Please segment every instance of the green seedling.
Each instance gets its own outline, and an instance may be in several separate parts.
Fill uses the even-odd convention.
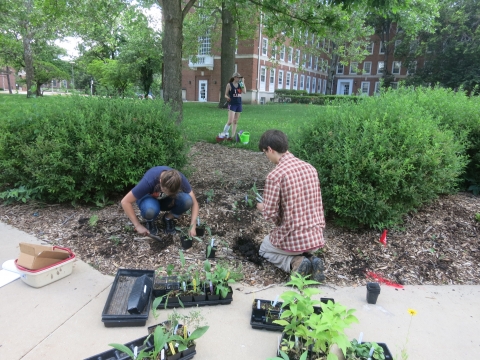
[[[112,236],[110,236],[109,239],[110,240],[114,243],[115,246],[117,246],[121,243],[121,239],[118,236],[114,235]]]
[[[99,219],[98,215],[94,214],[96,215],[92,215],[89,220],[89,224],[91,227],[95,227],[97,224]]]
[[[480,222],[480,213],[477,213],[475,216],[475,220],[478,222]]]
[[[213,189],[209,189],[209,190],[205,192],[205,194],[207,197],[206,202],[209,203],[213,201],[214,195],[214,191]]]

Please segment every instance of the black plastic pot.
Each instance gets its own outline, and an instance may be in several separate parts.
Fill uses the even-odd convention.
[[[214,293],[212,294],[209,290],[206,295],[207,295],[207,302],[210,301],[216,301],[220,299],[220,295],[216,295],[215,293],[215,289],[214,288]]]
[[[215,258],[215,256],[217,248],[216,246],[211,247],[210,245],[207,245],[206,250],[206,257],[209,258]],[[209,252],[209,247],[210,249],[210,255]]]
[[[156,297],[164,296],[165,295],[172,290],[177,290],[180,288],[180,284],[179,279],[177,276],[168,276],[166,277],[155,277],[153,287],[153,296]]]
[[[196,346],[195,344],[189,347],[185,350],[182,353],[182,357],[185,357],[191,355],[191,354],[196,352]]]
[[[201,294],[199,295],[193,295],[193,298],[194,302],[201,302],[206,301],[206,294]]]
[[[227,293],[225,297],[220,297],[220,299],[226,300],[234,298],[233,297],[233,290],[230,286],[229,288],[229,292]]]
[[[196,230],[196,236],[201,237],[205,234],[205,229],[202,227],[196,227],[195,232]]]
[[[84,360],[109,360],[113,359],[117,360],[127,360],[132,358],[126,354],[113,348],[112,349],[93,356]],[[123,344],[133,352],[135,347],[138,347],[138,350],[146,349],[148,351],[154,348],[153,338],[149,338],[145,344],[145,341],[148,336],[145,336],[136,340]]]
[[[180,239],[182,247],[184,250],[188,249],[192,247],[193,241],[192,239],[189,239],[185,236],[181,236]]]
[[[377,299],[379,294],[380,294],[380,287],[379,283],[374,282],[370,282],[366,284],[367,290],[367,296],[366,296],[368,304],[376,304]]]

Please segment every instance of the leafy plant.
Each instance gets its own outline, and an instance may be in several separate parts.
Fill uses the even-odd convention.
[[[110,240],[115,244],[113,245],[117,246],[121,243],[121,239],[117,236],[115,235],[113,235],[109,237],[109,241]]]
[[[205,194],[207,197],[206,202],[209,203],[213,201],[214,195],[214,191],[213,189],[209,189],[209,190],[205,192]]]
[[[202,242],[202,239],[196,236],[193,236],[193,237],[189,235],[189,231],[192,229],[193,225],[191,225],[187,228],[179,227],[175,227],[175,229],[181,232],[181,234],[185,237],[185,241],[191,241],[194,239],[198,241],[198,242]]]
[[[375,360],[384,360],[385,358],[383,348],[374,342],[365,342],[359,343],[355,338],[350,344],[346,351],[346,355],[345,360],[368,360],[370,352],[372,347],[375,348],[371,358]]]
[[[39,198],[40,190],[39,188],[29,189],[24,186],[22,186],[13,189],[9,189],[5,191],[0,193],[0,199],[5,200],[5,204],[10,204],[16,201],[20,201],[26,203],[28,200],[37,199]]]
[[[95,227],[97,224],[99,219],[98,215],[95,214],[93,215],[89,218],[89,224],[91,227]]]
[[[209,284],[215,289],[215,294],[224,297],[228,294],[229,290],[229,284],[233,283],[243,277],[243,274],[235,270],[237,269],[227,267],[225,264],[218,263],[213,271],[210,263],[207,258],[204,263],[204,269],[206,272],[206,279]]]
[[[475,218],[476,221],[479,222],[480,222],[480,213],[476,213]]]
[[[178,334],[178,332],[172,335],[169,340],[175,341],[179,344],[178,349],[180,351],[186,350],[190,346],[194,345],[195,341],[196,340],[205,334],[205,332],[209,329],[209,325],[203,325],[204,320],[205,320],[202,314],[199,310],[193,310],[186,314],[180,314],[174,310],[174,312],[169,316],[172,326],[176,326],[181,323],[181,335]]]

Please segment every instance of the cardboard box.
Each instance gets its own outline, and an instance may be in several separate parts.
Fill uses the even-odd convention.
[[[24,243],[20,243],[20,254],[17,260],[16,264],[17,264],[24,268],[32,270],[36,270],[41,269],[60,262],[71,257],[72,253],[67,250],[51,246],[47,246],[34,244]]]

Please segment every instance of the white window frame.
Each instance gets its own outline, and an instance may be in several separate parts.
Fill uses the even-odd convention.
[[[410,75],[415,74],[417,67],[417,60],[415,60],[411,62],[409,68],[407,70],[407,75]]]
[[[385,54],[385,49],[383,45],[382,47],[383,42],[384,41],[380,41],[379,52],[379,54]]]
[[[305,75],[302,74],[300,77],[300,90],[304,90],[305,79]]]
[[[322,91],[322,80],[323,79],[319,78],[317,83],[317,87],[316,91],[317,93],[321,93]]]
[[[291,83],[291,72],[287,72],[286,75],[285,87],[286,89],[290,89]]]
[[[199,45],[198,51],[198,55],[210,55],[211,53],[211,41],[210,36],[200,36],[202,37],[198,37]]]
[[[266,68],[265,66],[261,66],[260,73],[260,91],[265,91],[266,87]]]
[[[309,76],[306,77],[305,90],[308,92],[306,93],[310,93],[311,77]]]
[[[268,40],[267,38],[263,38],[262,41],[262,56],[268,56]]]
[[[295,59],[297,66],[300,63],[301,53],[300,49],[297,49],[296,52],[296,59]]]
[[[315,64],[314,68],[317,72],[318,70],[319,57],[317,55],[315,58]]]
[[[314,56],[310,55],[309,64],[309,68],[312,69],[313,69],[313,57]]]
[[[349,74],[357,74],[358,68],[358,62],[352,62],[350,63]]]
[[[378,61],[377,68],[377,75],[383,75],[383,74],[385,70],[385,68],[384,61]],[[380,70],[381,69],[383,70]]]
[[[390,85],[391,89],[398,89],[398,82],[391,82]]]
[[[371,74],[372,62],[370,61],[365,61],[363,65],[363,68],[362,73],[365,74]],[[367,65],[368,63],[368,71],[366,71],[366,69]]]
[[[284,72],[283,70],[279,70],[278,75],[278,89],[283,89],[283,78]]]
[[[376,95],[376,96],[380,94],[380,82],[375,82],[374,95]]]
[[[304,54],[303,57],[303,66],[307,67],[307,54]]]
[[[370,42],[370,45],[367,45],[366,50],[370,52],[368,53],[371,55],[373,55],[374,51],[374,42]]]
[[[285,60],[285,48],[286,50],[285,46],[282,46],[281,50],[280,51],[280,60],[283,61]]]
[[[339,62],[337,66],[336,73],[337,74],[344,74],[344,65]]]
[[[275,88],[275,69],[270,69],[269,74],[269,91],[273,91]]]
[[[312,77],[311,90],[312,93],[315,93],[317,89],[316,88],[316,81],[317,81],[315,77]]]
[[[361,83],[361,95],[365,95],[368,96],[369,94],[370,86],[370,82],[366,81],[362,82]],[[364,87],[365,85],[366,87],[366,88]],[[365,90],[367,91],[364,91]]]
[[[296,73],[294,73],[293,80],[293,90],[297,90],[298,84],[298,74]]]
[[[392,66],[392,74],[399,75],[401,72],[401,61],[393,61]],[[394,71],[397,69],[399,71]]]
[[[287,57],[288,63],[292,63],[293,59],[293,47],[289,47],[289,51]]]
[[[327,80],[325,79],[323,79],[323,85],[322,92],[325,96],[326,92],[327,84]]]

